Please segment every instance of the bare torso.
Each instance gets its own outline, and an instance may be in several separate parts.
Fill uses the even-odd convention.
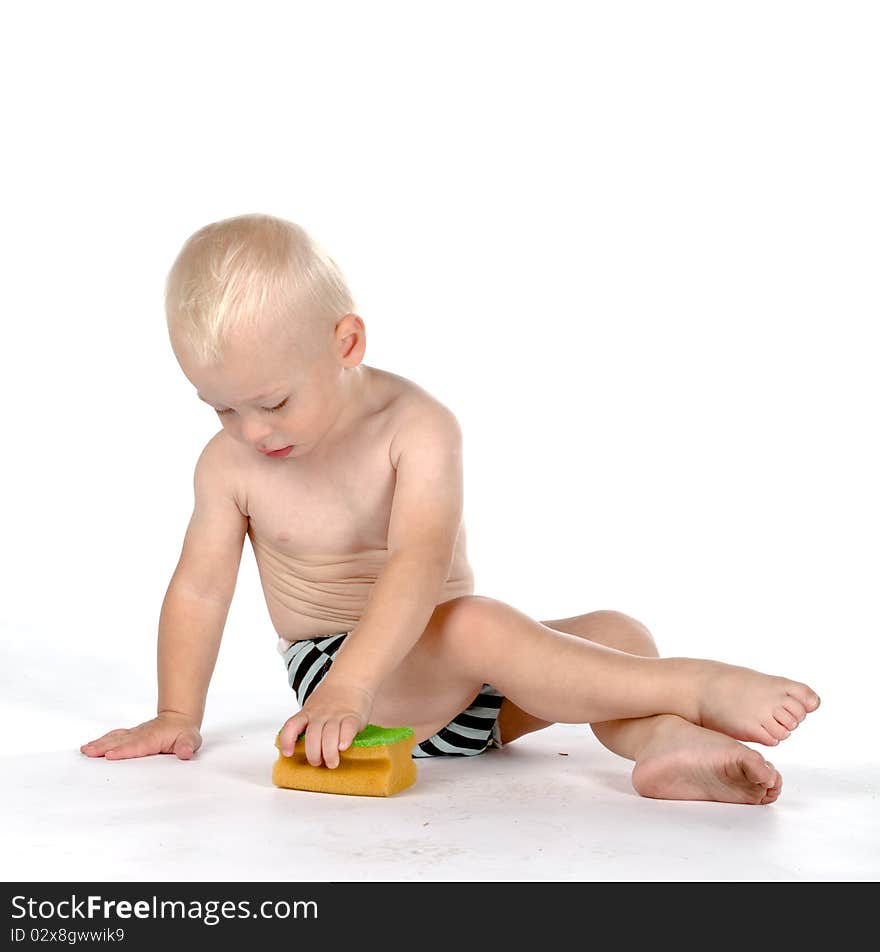
[[[408,379],[363,365],[369,383],[364,409],[345,441],[323,453],[284,460],[267,459],[230,439],[229,448],[235,461],[237,505],[249,521],[248,530],[270,616],[278,635],[290,641],[349,631],[358,623],[372,588],[388,557],[387,536],[396,477],[389,450],[403,414],[438,401]],[[474,592],[474,581],[466,550],[466,532],[462,521],[448,578],[438,602]]]

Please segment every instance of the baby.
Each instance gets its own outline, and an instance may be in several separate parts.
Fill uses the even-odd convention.
[[[118,759],[170,752],[188,760],[199,747],[206,696],[233,594],[245,535],[251,541],[270,616],[300,709],[282,727],[280,743],[286,755],[304,730],[307,761],[332,769],[365,724],[413,727],[416,756],[475,755],[556,723],[587,723],[604,746],[633,762],[632,786],[645,797],[767,804],[779,797],[781,774],[758,752],[739,741],[776,746],[820,703],[806,684],[710,660],[660,656],[646,627],[619,611],[599,611],[540,623],[500,600],[475,595],[463,521],[462,436],[456,416],[411,380],[365,365],[366,329],[337,265],[299,225],[255,213],[211,223],[187,239],[167,277],[166,310],[171,346],[183,372],[223,425],[197,458],[194,475],[195,506],[158,620],[158,716],[133,728],[112,731],[80,748],[86,756]]]

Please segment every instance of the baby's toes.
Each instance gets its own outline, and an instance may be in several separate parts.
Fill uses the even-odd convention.
[[[774,802],[780,795],[782,787],[782,778],[778,771],[769,762],[765,762],[767,766],[773,771],[774,777],[764,794],[760,802],[762,804],[766,804]]]
[[[772,717],[768,722],[771,729],[775,737],[780,741],[788,738],[791,734],[791,730],[784,724]]]
[[[794,697],[788,696],[784,702],[783,707],[789,714],[793,716],[799,725],[806,717],[806,711],[803,705]]]
[[[798,718],[784,707],[780,707],[774,710],[773,715],[776,721],[784,728],[790,732],[796,728],[799,722]]]
[[[804,708],[806,712],[813,712],[820,706],[820,698],[813,690],[803,683],[791,682],[787,689],[787,693],[799,702]]]
[[[765,760],[758,751],[746,749],[746,753],[741,757],[740,766],[742,771],[748,781],[769,788],[775,783],[779,776],[772,764]]]
[[[772,716],[761,722],[766,731],[773,739],[775,744],[782,740],[787,739],[790,735],[790,731]]]

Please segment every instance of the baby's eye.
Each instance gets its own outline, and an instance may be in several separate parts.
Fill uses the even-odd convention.
[[[261,408],[266,412],[275,412],[283,408],[288,402],[289,398],[285,398],[283,401],[274,407],[270,408]],[[234,412],[230,409],[215,409],[215,412],[220,416]]]

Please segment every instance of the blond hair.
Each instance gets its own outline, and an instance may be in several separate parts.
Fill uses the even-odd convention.
[[[165,309],[169,334],[182,334],[201,363],[219,363],[234,330],[269,327],[293,330],[312,340],[322,328],[332,329],[341,317],[355,310],[355,303],[339,267],[299,224],[269,215],[253,213],[220,220],[204,226],[187,239],[169,271],[165,286]]]

